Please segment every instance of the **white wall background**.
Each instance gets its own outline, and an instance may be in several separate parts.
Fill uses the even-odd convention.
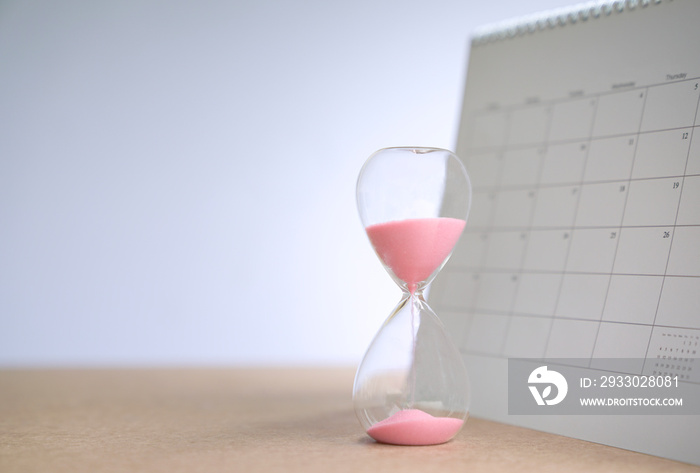
[[[277,0],[98,0],[0,0],[0,366],[181,365],[224,364],[355,364],[400,296],[369,247],[354,206],[355,179],[364,160],[378,148],[405,144],[454,148],[470,34],[476,26],[571,3],[566,0],[362,0],[293,2]]]

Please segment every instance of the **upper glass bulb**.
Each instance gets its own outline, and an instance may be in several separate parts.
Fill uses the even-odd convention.
[[[380,149],[370,157],[361,170],[357,184],[357,203],[360,217],[374,248],[387,271],[403,290],[412,293],[423,290],[432,280],[447,260],[464,228],[471,204],[471,185],[467,174],[460,160],[450,151],[437,148],[404,147]]]

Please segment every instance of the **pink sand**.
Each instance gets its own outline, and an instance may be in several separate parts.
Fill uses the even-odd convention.
[[[427,218],[392,221],[368,226],[366,230],[372,244],[385,265],[389,267],[397,277],[408,284],[411,291],[415,288],[416,284],[425,280],[444,262],[454,247],[461,234],[466,222],[460,219],[441,217],[439,218]]]
[[[400,411],[386,419],[376,423],[367,430],[368,434],[378,442],[399,445],[432,445],[444,443],[451,439],[460,429],[464,422],[460,419],[445,417],[435,417],[423,411],[416,409],[407,409]]]

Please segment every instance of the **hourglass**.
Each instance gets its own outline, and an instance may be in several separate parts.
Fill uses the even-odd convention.
[[[443,326],[424,298],[424,292],[448,259],[465,226],[471,203],[471,185],[463,165],[455,155],[445,149],[406,147],[382,149],[373,154],[362,167],[357,184],[357,201],[360,217],[370,241],[386,270],[403,291],[402,298],[371,343],[356,373],[353,391],[353,402],[356,415],[369,436],[379,442],[400,445],[432,445],[447,442],[459,432],[467,418],[469,405],[469,382],[460,354],[450,339]]]

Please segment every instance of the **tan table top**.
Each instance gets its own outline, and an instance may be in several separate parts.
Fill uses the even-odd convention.
[[[501,472],[524,471],[550,472],[575,471],[665,472],[700,471],[694,466],[615,448],[478,419],[470,419],[458,437],[444,445],[428,447],[400,447],[377,444],[366,436],[355,418],[350,399],[353,374],[351,369],[161,369],[153,370],[0,370],[0,473],[29,472],[243,472],[260,471],[347,472],[380,471]]]

